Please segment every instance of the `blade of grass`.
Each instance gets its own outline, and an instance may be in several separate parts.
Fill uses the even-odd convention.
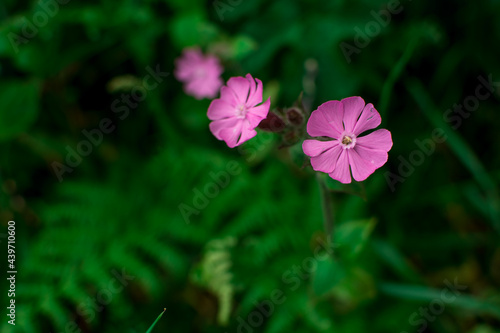
[[[500,213],[498,194],[495,183],[486,171],[484,167],[473,151],[456,131],[451,128],[442,118],[442,114],[432,100],[421,82],[415,79],[406,80],[406,85],[410,93],[424,114],[436,128],[442,129],[447,138],[447,143],[457,157],[470,172],[484,192],[487,198],[487,202],[489,210],[489,214],[494,228],[500,233]]]
[[[420,36],[418,35],[410,40],[405,50],[389,74],[383,85],[379,102],[378,112],[379,111],[383,120],[389,103],[394,84],[399,77],[406,66],[412,55],[417,45]]]
[[[415,301],[430,302],[434,300],[441,300],[442,298],[443,289],[436,289],[423,286],[391,283],[383,283],[378,286],[380,291],[385,294],[403,299]],[[500,319],[500,305],[492,302],[485,301],[463,293],[459,293],[454,300],[446,303],[448,305],[470,311],[477,314],[488,314]]]
[[[380,259],[390,266],[400,277],[410,282],[415,283],[421,283],[423,282],[417,271],[415,270],[398,250],[395,246],[381,239],[372,239],[370,243],[371,246],[374,251],[374,253],[378,255]]]
[[[166,309],[165,307],[162,313],[161,313],[150,327],[146,332],[147,333],[151,333],[153,329],[164,313],[165,313]]]

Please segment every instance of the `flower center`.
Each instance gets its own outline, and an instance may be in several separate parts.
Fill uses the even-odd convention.
[[[236,116],[239,118],[245,118],[247,111],[248,111],[245,105],[238,105],[236,109]]]
[[[356,137],[354,134],[350,133],[344,133],[341,135],[341,139],[339,140],[344,149],[350,149],[354,147],[356,143]]]
[[[351,143],[352,143],[352,139],[348,136],[344,136],[342,139],[342,144],[347,145]]]

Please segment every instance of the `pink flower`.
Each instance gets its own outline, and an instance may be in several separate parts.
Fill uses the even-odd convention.
[[[378,168],[385,164],[388,158],[387,152],[392,148],[392,142],[391,133],[385,129],[379,129],[363,137],[358,136],[368,130],[376,128],[381,122],[381,117],[371,103],[366,105],[362,97],[351,97],[338,101],[329,101],[319,106],[317,110],[313,111],[307,123],[307,132],[313,137],[327,137],[333,139],[327,141],[305,140],[303,144],[303,150],[305,154],[311,157],[311,164],[314,170],[328,173],[330,177],[344,183],[351,183],[351,169],[352,175],[356,181],[363,181]]]
[[[180,81],[184,83],[184,91],[189,95],[193,96],[198,99],[207,98],[214,98],[219,90],[223,82],[220,76],[223,71],[223,68],[220,64],[218,58],[212,55],[208,55],[204,56],[198,47],[194,49],[185,49],[182,56],[176,60],[176,67],[174,73],[175,77]]]
[[[259,105],[262,101],[263,88],[262,83],[259,79],[255,79],[248,73],[245,78],[241,77],[233,77],[228,80],[227,85],[221,88],[221,97],[212,101],[208,109],[208,118],[212,121],[209,126],[211,131],[217,139],[225,141],[230,148],[237,146],[254,137],[258,133],[254,130],[262,120],[266,118],[270,107],[270,99]]]

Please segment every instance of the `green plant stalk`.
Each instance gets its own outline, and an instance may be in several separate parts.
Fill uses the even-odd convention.
[[[162,313],[161,313],[150,327],[146,332],[147,333],[151,333],[153,329],[164,313],[165,313],[166,309],[167,308],[165,308]]]
[[[327,237],[333,237],[334,225],[333,203],[331,197],[330,192],[327,187],[324,177],[319,173],[315,173],[319,184],[322,205],[324,225],[325,231]]]

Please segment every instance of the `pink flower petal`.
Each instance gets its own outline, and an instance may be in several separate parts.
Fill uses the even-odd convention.
[[[216,56],[212,55],[207,55],[205,62],[208,71],[211,76],[220,76],[223,72],[223,68],[220,64],[219,60]]]
[[[317,156],[311,158],[311,164],[314,170],[323,172],[327,173],[331,173],[335,168],[340,155],[343,150],[337,143],[337,145],[325,151],[321,154]]]
[[[382,166],[386,163],[388,159],[388,155],[386,151],[371,149],[366,148],[361,146],[357,146],[353,148],[359,155],[360,157],[366,161],[371,165],[375,166],[376,169],[381,167]]]
[[[338,101],[328,101],[319,106],[318,108],[323,114],[326,120],[333,129],[334,131],[334,135],[338,138],[344,130],[342,120],[344,116],[344,109],[342,103]]]
[[[216,97],[218,92],[219,92],[220,88],[223,84],[223,82],[221,78],[219,77],[214,78],[208,83],[207,84],[208,90],[207,94],[209,98],[212,98]]]
[[[329,101],[319,106],[317,110],[313,111],[307,123],[307,133],[313,137],[325,136],[338,139],[342,132],[343,132],[342,121],[343,110],[342,105],[339,101]]]
[[[232,128],[238,124],[241,120],[242,119],[232,118],[225,118],[227,119],[222,119],[213,121],[209,124],[209,128],[213,135],[219,140],[223,140],[221,136],[220,137],[220,132],[224,129],[228,128]]]
[[[348,97],[340,101],[344,106],[344,116],[343,120],[345,129],[348,132],[352,132],[360,115],[363,110],[365,103],[363,99],[357,95],[352,97]]]
[[[234,117],[236,113],[235,108],[227,103],[221,99],[216,99],[211,102],[211,103],[208,109],[207,115],[210,120],[214,120],[232,117]]]
[[[242,77],[233,77],[228,80],[227,85],[227,86],[233,90],[234,94],[237,98],[238,104],[246,104],[250,87],[250,82],[246,79]]]
[[[318,156],[327,150],[339,145],[338,141],[336,140],[323,141],[313,140],[305,140],[302,145],[303,150],[305,155],[312,157]]]
[[[203,56],[199,48],[193,49],[185,49],[181,57],[176,60],[176,67],[174,73],[175,77],[180,81],[187,81],[191,79],[196,69],[203,65]]]
[[[265,102],[258,106],[253,107],[249,109],[248,110],[246,115],[247,119],[256,118],[261,120],[266,118],[268,114],[270,107],[270,98],[268,98]],[[258,127],[258,123],[254,126],[254,127]],[[254,117],[251,116],[256,116]]]
[[[346,149],[342,149],[341,153],[337,161],[337,163],[334,169],[329,175],[332,178],[341,182],[342,183],[346,184],[351,183],[351,178],[349,166],[348,150]]]
[[[183,53],[183,59],[185,59],[192,62],[195,61],[195,62],[199,62],[203,61],[204,58],[200,48],[196,47],[194,48],[189,48],[184,50]]]
[[[262,80],[256,79],[254,80],[250,74],[246,74],[248,75],[246,76],[250,83],[250,91],[248,96],[247,105],[248,107],[254,106],[262,102],[263,96],[262,97],[263,91],[263,85],[261,81]]]
[[[252,128],[256,128],[264,118],[248,113],[247,114],[244,119],[249,123]]]
[[[391,149],[393,144],[391,134],[388,130],[384,129],[379,129],[365,136],[357,137],[356,141],[356,145],[362,146],[366,148],[378,150],[382,150],[387,152]]]
[[[333,138],[337,137],[332,133],[333,129],[327,122],[321,111],[316,110],[311,113],[307,125],[307,131],[310,136],[315,137],[325,136]]]
[[[191,77],[193,72],[193,68],[181,62],[178,62],[174,71],[174,75],[176,79],[183,82],[187,80]]]
[[[245,78],[248,80],[249,84],[249,95],[252,95],[256,90],[256,85],[257,85],[255,80],[249,73],[245,75]]]
[[[198,99],[207,98],[213,98],[216,96],[219,89],[222,84],[222,80],[219,78],[196,78],[187,82],[185,85],[184,89],[186,93],[193,96]]]
[[[387,151],[367,149],[362,146],[357,145],[349,151],[349,161],[352,171],[353,176],[356,181],[362,181],[372,174],[375,170],[379,168],[387,162],[388,156]]]
[[[362,159],[356,151],[352,150],[353,151],[349,151],[349,164],[350,164],[353,176],[356,181],[362,181],[364,180],[375,171],[375,168],[366,161]]]
[[[249,140],[257,135],[257,132],[248,121],[244,121],[243,124],[242,130],[241,131],[241,135],[238,141],[237,145],[239,145]]]
[[[381,116],[371,103],[370,103],[365,106],[352,132],[356,135],[360,134],[367,130],[373,129],[380,125],[381,121]]]
[[[253,137],[257,134],[255,130],[244,127],[246,125],[244,120],[240,120],[234,127],[230,128],[225,128],[220,131],[220,135],[221,139],[225,141],[229,148],[233,148],[248,140]]]
[[[187,94],[199,99],[203,98],[205,87],[204,89],[203,81],[198,80],[194,80],[186,81],[185,85],[184,86],[184,90]],[[199,97],[202,96],[201,98]]]
[[[238,98],[235,93],[232,89],[226,86],[223,86],[220,91],[220,98],[229,104],[235,107],[239,106],[240,103],[239,102]]]

